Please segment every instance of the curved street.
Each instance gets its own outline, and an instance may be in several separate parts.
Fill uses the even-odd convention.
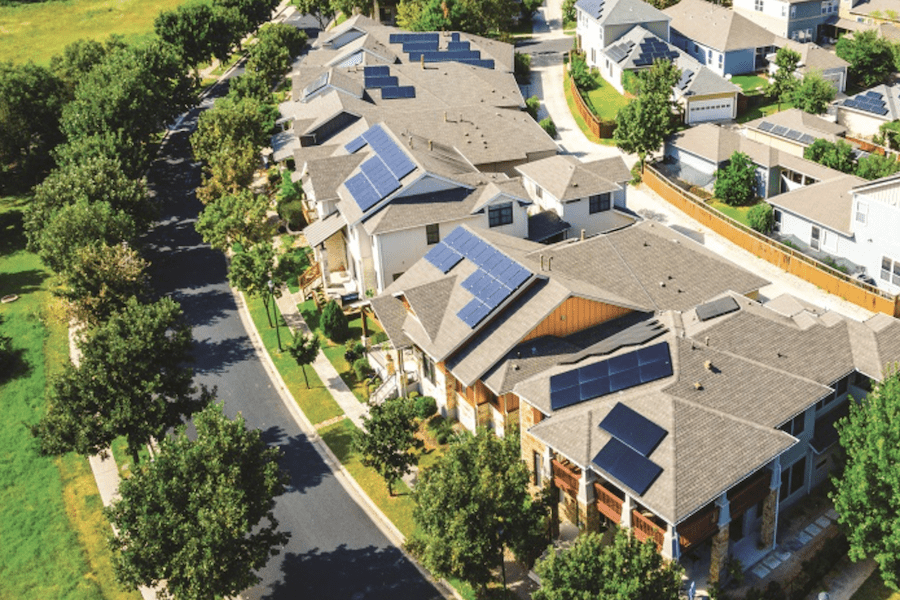
[[[291,474],[287,492],[277,499],[275,511],[281,529],[291,533],[291,540],[260,574],[263,582],[240,596],[247,599],[430,599],[444,596],[401,551],[391,542],[331,470],[283,402],[248,337],[226,278],[226,263],[222,254],[205,246],[193,226],[201,206],[193,191],[200,182],[200,166],[192,161],[188,139],[200,112],[212,104],[212,97],[224,95],[227,85],[222,85],[198,107],[189,112],[170,133],[147,177],[163,218],[147,236],[148,258],[153,262],[151,273],[155,291],[179,301],[189,322],[193,327],[196,383],[218,387],[218,397],[230,417],[242,412],[248,427],[262,430],[265,441],[283,450],[282,466]]]

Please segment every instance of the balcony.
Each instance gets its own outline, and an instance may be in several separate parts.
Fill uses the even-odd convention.
[[[581,475],[581,470],[567,462],[563,462],[553,458],[551,461],[553,480],[555,486],[564,490],[573,496],[577,496],[579,487],[579,482]]]
[[[596,503],[596,507],[599,512],[612,522],[617,523],[620,521],[622,513],[624,501],[618,497],[600,483],[594,482],[594,488]]]
[[[676,527],[680,537],[680,544],[685,550],[701,543],[715,534],[718,530],[718,521],[719,511],[713,502]]]
[[[632,510],[632,529],[636,538],[640,541],[651,539],[656,545],[658,550],[661,550],[664,542],[664,529],[654,521],[652,516],[646,516],[637,510]]]
[[[751,507],[765,498],[769,492],[769,486],[771,475],[768,470],[763,469],[735,487],[728,491],[729,509],[732,520],[741,515]]]

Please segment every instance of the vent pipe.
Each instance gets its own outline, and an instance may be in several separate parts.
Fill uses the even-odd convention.
[[[581,229],[580,234],[580,240],[583,241],[585,240],[585,229]]]

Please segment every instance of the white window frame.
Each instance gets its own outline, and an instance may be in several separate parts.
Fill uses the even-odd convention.
[[[815,225],[812,225],[811,228],[810,243],[810,247],[815,250],[821,250],[822,242],[822,237],[821,228]]]
[[[764,12],[764,0],[754,0],[754,10],[757,12]]]
[[[856,222],[866,225],[867,223],[868,205],[864,202],[858,200],[856,214],[855,218]]]

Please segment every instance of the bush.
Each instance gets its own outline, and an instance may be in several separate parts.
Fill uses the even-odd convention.
[[[352,365],[354,373],[358,381],[363,381],[370,376],[374,372],[370,364],[366,358],[358,358]]]
[[[359,359],[365,355],[365,348],[361,342],[355,342],[353,345],[348,347],[344,353],[344,357],[347,362],[352,365]]]
[[[550,117],[546,117],[538,123],[550,137],[555,138],[557,134],[557,130],[555,124]]]
[[[285,220],[290,228],[295,231],[299,231],[307,224],[303,212],[303,205],[301,200],[292,200],[290,201],[279,201],[277,204],[277,211],[280,217]]]
[[[583,57],[579,55],[574,55],[572,61],[570,72],[572,78],[579,89],[585,91],[589,91],[596,87],[596,81],[594,77],[591,73]]]
[[[631,169],[632,180],[629,182],[633,185],[637,185],[641,183],[642,179],[642,172],[640,162],[636,162]]]
[[[567,28],[570,24],[574,27],[577,17],[577,12],[575,6],[575,0],[564,0],[562,7],[563,25]]]
[[[540,105],[540,99],[535,95],[526,100],[526,112],[536,121],[538,121],[538,113]]]
[[[278,279],[291,282],[296,283],[300,275],[310,266],[309,257],[309,248],[297,248],[292,249],[280,256],[277,269]]]
[[[434,436],[437,443],[442,445],[448,443],[454,432],[451,424],[442,416],[438,414],[432,417],[427,423],[428,430],[431,431]]]
[[[424,420],[436,413],[437,409],[437,405],[435,399],[429,396],[423,396],[416,398],[414,404],[416,416]]]
[[[338,343],[342,342],[348,338],[350,333],[347,319],[342,310],[333,299],[324,308],[321,321],[323,331],[328,338]]]
[[[730,206],[746,205],[754,198],[756,190],[756,168],[754,164],[746,154],[736,151],[732,155],[727,165],[722,169],[717,170],[715,174],[714,192],[717,197]]]
[[[747,218],[750,224],[751,228],[761,233],[766,234],[771,230],[774,224],[774,212],[772,207],[768,203],[760,202],[749,210],[747,214]]]
[[[380,344],[388,341],[388,337],[386,333],[382,331],[379,331],[372,336],[371,339],[372,344]]]
[[[516,52],[514,55],[514,72],[517,83],[526,84],[530,82],[531,58],[530,54]]]

